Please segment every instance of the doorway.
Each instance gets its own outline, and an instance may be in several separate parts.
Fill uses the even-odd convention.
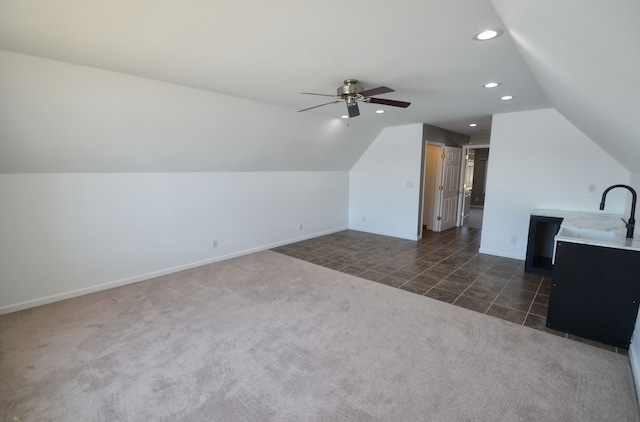
[[[460,192],[460,171],[462,156],[462,148],[440,145],[426,144],[426,151],[424,159],[422,218],[423,229],[439,232],[455,227],[458,223],[457,219],[458,213]]]
[[[461,188],[465,194],[461,198],[460,206],[463,211],[459,218],[458,225],[476,228],[481,228],[483,215],[484,201],[486,190],[486,177],[488,168],[489,152],[489,145],[468,145],[462,147],[465,155],[465,164],[461,170],[461,177],[463,181]]]
[[[462,185],[462,192],[463,196],[462,201],[462,220],[460,225],[464,226],[470,222],[471,214],[471,198],[473,186],[475,158],[475,150],[468,150],[465,156],[464,165],[467,167],[463,169]]]
[[[437,177],[438,161],[441,154],[441,147],[435,145],[427,144],[424,160],[424,174],[423,207],[422,224],[424,229],[431,231],[435,228],[434,224],[437,213],[436,206],[436,193]]]

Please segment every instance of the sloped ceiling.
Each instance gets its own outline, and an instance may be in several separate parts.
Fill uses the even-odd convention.
[[[139,76],[272,104],[298,110],[325,102],[323,97],[303,96],[299,92],[334,93],[346,78],[359,79],[367,89],[386,84],[397,91],[384,97],[412,102],[410,109],[385,108],[388,125],[427,123],[473,136],[482,136],[489,116],[497,112],[541,108],[548,104],[508,35],[489,42],[474,42],[471,37],[481,29],[503,26],[489,0],[406,0],[372,3],[366,0],[339,1],[281,0],[275,2],[218,0],[214,1],[186,0],[177,2],[146,0],[57,0],[49,2],[25,0],[0,2],[0,49]],[[312,111],[329,116],[344,115],[344,106],[334,105]],[[483,83],[497,79],[504,84],[492,93],[482,89]],[[509,105],[497,100],[505,92],[516,96],[516,101]],[[363,107],[363,120],[374,118],[375,106]],[[484,118],[485,126],[471,129],[467,123]]]
[[[9,77],[0,73],[0,88],[11,87],[14,98],[0,97],[0,147],[24,159],[0,161],[0,171],[193,171],[282,169],[348,169],[383,127],[422,122],[481,139],[488,139],[492,114],[554,107],[630,169],[637,169],[638,148],[632,141],[634,129],[629,116],[637,116],[637,49],[636,0],[597,1],[497,0],[400,0],[395,2],[282,0],[276,2],[219,0],[213,1],[98,0],[0,1],[0,62]],[[51,119],[86,108],[85,117],[91,122],[91,99],[74,100],[89,88],[104,98],[106,90],[136,91],[119,102],[142,102],[154,80],[183,87],[192,91],[161,87],[150,98],[165,101],[173,97],[189,97],[173,106],[186,111],[204,105],[223,114],[197,113],[198,118],[174,109],[144,111],[144,128],[117,105],[110,103],[96,110],[109,112],[101,121],[72,130],[53,123],[35,130],[32,126],[42,115]],[[331,105],[300,113],[296,111],[325,102],[323,97],[299,95],[301,91],[333,94],[345,78],[358,78],[366,88],[386,85],[397,91],[380,97],[412,102],[408,110],[362,104],[360,117],[341,122],[344,104]],[[49,80],[48,89],[58,84],[56,95],[62,96],[73,77],[78,81],[72,98],[64,98],[58,110],[52,100],[39,101],[35,81]],[[493,41],[479,42],[471,37],[484,28],[505,28],[509,30]],[[75,65],[54,73],[55,63],[20,57],[13,53]],[[105,71],[145,79],[144,83],[99,73]],[[86,84],[88,79],[109,81],[99,90]],[[597,36],[587,30],[595,23],[607,25]],[[490,80],[503,83],[495,89],[486,89],[481,86]],[[82,141],[88,136],[95,138],[92,153]],[[21,71],[27,62],[43,73]],[[26,157],[44,149],[49,152],[29,161]],[[55,139],[46,139],[47,132],[62,130]],[[499,101],[504,94],[515,95],[514,101]],[[148,140],[135,139],[142,132]]]
[[[640,130],[637,125],[640,114],[640,0],[612,0],[608,1],[590,0],[491,0],[531,70],[541,86],[550,102],[560,113],[619,162],[632,172],[640,172]]]
[[[0,51],[0,173],[75,173],[289,171],[348,170],[381,130],[380,125],[350,123],[313,114],[297,114],[290,109],[168,83],[20,54]]]

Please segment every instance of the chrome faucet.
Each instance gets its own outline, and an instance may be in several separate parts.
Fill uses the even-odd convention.
[[[625,188],[629,190],[632,195],[632,199],[631,212],[628,221],[622,220],[625,224],[627,229],[627,234],[625,238],[632,239],[634,234],[635,220],[635,211],[637,196],[636,191],[628,185],[616,184],[618,185],[613,185],[608,188],[603,192],[601,201],[599,209],[604,211],[606,197],[607,193],[611,190],[615,188]]]

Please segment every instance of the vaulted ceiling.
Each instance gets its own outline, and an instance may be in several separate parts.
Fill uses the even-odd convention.
[[[393,2],[280,0],[276,2],[219,0],[213,1],[100,0],[0,1],[0,50],[33,56],[136,76],[277,106],[292,113],[327,101],[325,97],[301,95],[300,91],[333,94],[345,78],[357,78],[366,89],[384,85],[396,90],[379,97],[412,102],[408,109],[362,104],[357,123],[375,128],[423,122],[481,139],[488,139],[492,114],[554,107],[630,170],[640,171],[640,149],[633,117],[640,115],[638,106],[640,51],[637,20],[640,1],[630,0],[599,1],[503,0],[398,0]],[[336,118],[345,113],[344,104],[334,104],[306,111],[317,120]],[[490,41],[474,41],[471,36],[488,27],[506,30],[502,36]],[[502,83],[497,88],[485,89],[482,84],[493,81]],[[511,101],[500,101],[501,95],[514,95]]]
[[[614,158],[632,172],[640,173],[640,132],[636,123],[640,113],[640,27],[640,0],[614,0],[608,1],[586,0],[491,0],[528,65],[552,106]]]

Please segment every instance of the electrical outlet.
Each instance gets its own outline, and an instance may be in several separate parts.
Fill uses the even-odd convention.
[[[517,238],[517,236],[515,235],[511,235],[510,242],[510,244],[516,244]]]
[[[591,193],[596,193],[597,186],[595,185],[597,184],[590,184],[588,187],[588,192]]]
[[[212,244],[213,248],[217,248],[218,246],[218,240],[216,239],[212,241]]]

